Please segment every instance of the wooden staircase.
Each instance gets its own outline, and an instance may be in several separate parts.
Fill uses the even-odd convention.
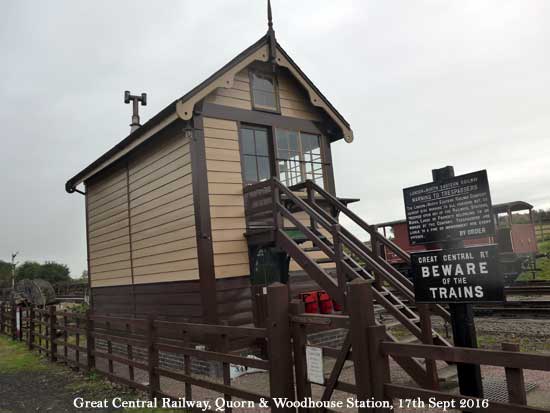
[[[346,308],[346,283],[357,278],[372,280],[374,301],[415,337],[426,344],[451,345],[431,327],[430,314],[438,315],[449,321],[450,316],[447,310],[438,305],[419,305],[413,308],[414,298],[412,282],[385,260],[383,251],[389,250],[410,264],[410,255],[377,231],[376,227],[369,225],[337,198],[310,181],[288,188],[275,178],[244,188],[247,223],[247,237],[250,248],[274,247],[284,251],[323,289],[337,302]],[[412,359],[395,360],[419,382],[426,375],[426,369],[418,360]],[[360,240],[340,224],[336,217],[344,215],[370,236],[370,246]],[[388,340],[400,341],[388,332]]]

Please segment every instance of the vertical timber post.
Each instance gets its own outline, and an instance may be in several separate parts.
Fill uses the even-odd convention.
[[[527,405],[527,401],[525,389],[525,385],[523,371],[522,369],[505,367],[505,371],[507,386],[509,403],[512,403],[522,405]],[[502,343],[502,351],[511,351],[516,352],[520,350],[519,344],[511,343]]]
[[[0,334],[4,334],[5,313],[5,305],[2,301],[2,303],[0,303]]]
[[[28,335],[27,340],[28,338],[28,347],[30,351],[34,348],[35,332],[35,310],[33,305],[32,304],[29,308],[28,319],[28,324],[29,328]]]
[[[50,350],[50,361],[55,362],[57,361],[57,328],[56,324],[57,320],[56,321],[57,316],[55,306],[49,306],[49,328]]]
[[[381,343],[386,337],[386,329],[385,325],[372,325],[367,327],[368,335],[368,349],[369,353],[372,389],[374,400],[379,401],[385,401],[384,385],[391,382],[390,374],[389,357],[381,352]],[[380,413],[388,411],[384,408],[376,409],[375,407],[375,412]]]
[[[471,304],[458,303],[449,305],[453,335],[454,345],[460,347],[477,348],[477,339],[473,312],[473,308]],[[480,366],[475,364],[457,363],[457,369],[460,392],[463,395],[483,398],[483,388],[481,376]],[[446,167],[432,170],[433,183],[437,183],[441,181],[455,176],[453,166],[446,166]],[[460,240],[452,241],[443,242],[441,246],[444,249],[460,248],[464,247],[464,242]]]
[[[268,286],[267,303],[268,310],[267,331],[269,362],[270,396],[273,398],[287,398],[294,401],[294,391],[292,361],[292,350],[290,336],[289,304],[288,287],[281,283],[274,283]],[[272,411],[277,412],[290,412],[295,410],[291,408],[277,408],[272,405]]]
[[[367,327],[375,325],[374,307],[372,295],[372,280],[365,280],[357,278],[348,284],[347,308],[350,316],[350,333],[352,345],[352,353],[354,365],[355,379],[358,400],[368,400],[373,394],[373,384],[371,380],[371,367],[369,357],[369,342],[367,338]],[[367,411],[360,408],[359,411]]]
[[[156,336],[154,318],[151,314],[147,319],[147,341],[148,363],[149,389],[149,395],[151,399],[154,399],[158,392],[160,388],[160,384],[159,377],[157,370],[158,364],[158,351],[155,344]]]
[[[94,322],[92,318],[91,310],[86,310],[86,341],[87,363],[87,368],[88,372],[92,371],[95,367],[95,351],[94,326]]]
[[[426,304],[416,304],[419,313],[422,338],[422,343],[429,345],[433,345],[433,338],[431,316],[430,307]],[[439,390],[439,381],[436,362],[434,359],[425,359],[426,366],[427,382],[430,386],[432,390]]]
[[[312,397],[311,385],[308,379],[307,374],[306,348],[307,344],[306,335],[306,327],[303,323],[292,322],[291,325],[294,362],[294,367],[296,386],[296,397],[299,402]],[[299,300],[291,300],[290,309],[292,314],[301,314],[305,312],[305,305],[303,301]],[[299,412],[308,412],[307,408],[298,407]]]
[[[12,339],[15,340],[17,339],[16,316],[17,317],[16,312],[17,314],[17,308],[14,300],[12,298],[10,305],[10,315],[11,335]]]

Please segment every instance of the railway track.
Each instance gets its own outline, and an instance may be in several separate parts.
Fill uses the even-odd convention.
[[[477,317],[497,317],[520,318],[535,318],[550,319],[550,301],[544,301],[510,301],[499,304],[490,304],[482,305],[477,303],[474,307],[474,312]]]
[[[505,295],[543,295],[550,294],[550,282],[546,281],[529,281],[525,282],[516,282],[509,286],[505,287]]]
[[[550,319],[550,299],[548,300],[512,300],[501,303],[474,304],[474,312],[477,317],[523,318],[544,319]],[[512,285],[505,287],[505,294],[507,297],[516,296],[533,296],[550,295],[550,281],[526,281],[524,282],[517,282]],[[383,309],[379,309],[378,313],[384,313]],[[403,302],[408,301],[402,297]]]

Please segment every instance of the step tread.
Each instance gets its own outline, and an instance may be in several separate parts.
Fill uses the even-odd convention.
[[[456,365],[448,365],[439,369],[438,370],[438,375],[439,381],[446,382],[444,381],[449,381],[457,377],[457,372]]]
[[[416,343],[420,343],[419,339],[415,336],[413,334],[402,339],[399,339],[398,343],[403,344],[409,344]]]
[[[319,264],[328,263],[333,263],[334,261],[333,259],[329,258],[317,258],[319,259],[315,259],[315,262]]]

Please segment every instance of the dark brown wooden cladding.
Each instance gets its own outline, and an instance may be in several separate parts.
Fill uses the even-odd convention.
[[[216,280],[217,291],[216,293],[218,305],[219,318],[221,322],[226,322],[231,325],[242,325],[252,323],[252,297],[251,286],[249,276],[242,277],[234,277],[219,279]]]
[[[202,310],[199,284],[198,280],[178,282],[164,282],[148,284],[137,284],[133,286],[119,286],[92,288],[92,296],[94,304],[94,311],[99,313],[108,314],[146,316],[152,314],[170,319],[185,319],[191,321],[202,321]]]
[[[203,320],[199,280],[192,281],[166,282],[120,286],[103,287],[91,288],[95,312],[105,314],[146,316],[152,314],[162,318],[177,320],[186,320],[196,322]],[[252,299],[249,276],[220,279],[216,280],[216,295],[220,321],[232,325],[240,325],[252,323]]]

